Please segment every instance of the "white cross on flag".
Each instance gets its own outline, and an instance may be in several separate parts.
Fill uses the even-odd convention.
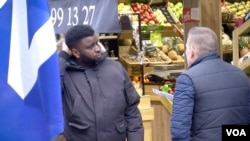
[[[63,124],[60,81],[59,74],[59,69],[56,51],[56,44],[55,35],[52,23],[50,19],[50,14],[47,0],[0,0],[0,46],[1,50],[0,61],[0,123],[0,140],[17,141],[27,141],[31,140],[42,141],[49,141],[57,135],[62,132]]]

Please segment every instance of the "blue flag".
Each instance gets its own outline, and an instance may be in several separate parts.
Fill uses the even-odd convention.
[[[59,73],[59,69],[56,50],[56,44],[55,35],[52,23],[50,19],[50,14],[47,0],[0,0],[0,141],[50,141],[59,134],[62,133],[63,127],[63,120],[60,82]]]

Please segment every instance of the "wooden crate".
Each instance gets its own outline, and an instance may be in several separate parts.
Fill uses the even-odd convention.
[[[141,75],[141,66],[132,66],[134,67],[129,67],[125,68],[130,76],[137,75]],[[144,74],[151,73],[152,72],[154,68],[149,66],[147,67],[143,67]]]
[[[118,56],[119,61],[123,64],[125,68],[138,67],[141,65],[139,61],[139,60],[136,59],[137,53],[136,49],[134,47],[130,46],[119,46],[119,58]],[[131,58],[132,56],[136,57],[132,60],[134,61],[128,61],[127,57]],[[148,62],[149,63],[146,59],[143,63],[144,66],[148,66]]]
[[[176,64],[185,65],[185,60],[175,60],[171,62],[173,63],[171,64]]]
[[[172,63],[172,60],[162,51],[158,48],[156,48],[158,57],[159,57],[163,60],[159,61],[152,61],[149,59],[151,58],[147,58],[150,60],[149,62],[149,66],[162,65],[166,65]]]
[[[119,58],[118,56],[119,61],[123,64],[125,68],[129,68],[137,66],[137,67],[142,65],[141,64],[137,58],[137,52],[135,48],[131,46],[119,46]],[[157,54],[160,60],[161,61],[158,61],[152,58],[150,58],[146,56],[145,57],[143,62],[143,66],[145,67],[149,67],[149,66],[153,67],[155,65],[159,65],[170,64],[172,61],[167,55],[157,48]],[[136,57],[133,59],[131,59],[131,55],[132,56]]]

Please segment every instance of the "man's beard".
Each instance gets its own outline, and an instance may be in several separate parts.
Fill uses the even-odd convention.
[[[90,58],[82,54],[80,54],[80,59],[83,64],[91,65],[95,65],[98,61],[98,60]]]

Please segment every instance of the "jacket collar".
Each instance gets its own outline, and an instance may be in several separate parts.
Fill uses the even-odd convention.
[[[189,68],[190,68],[202,62],[213,59],[219,59],[220,58],[220,54],[219,56],[218,52],[212,51],[214,52],[210,52],[203,54],[196,59],[191,65]]]
[[[83,70],[81,71],[88,69],[93,68],[91,69],[97,70],[100,65],[105,59],[107,55],[108,54],[103,53],[101,58],[97,63],[90,67],[86,67],[78,64],[75,58],[73,57],[70,58],[68,64],[67,70]]]

